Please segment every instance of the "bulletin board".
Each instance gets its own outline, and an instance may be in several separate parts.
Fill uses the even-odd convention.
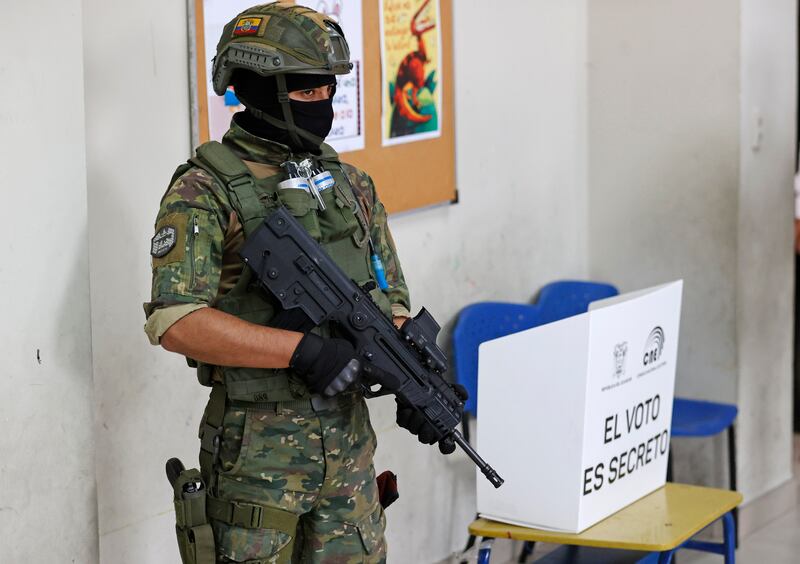
[[[353,10],[343,15],[351,17],[357,11],[362,23],[362,36],[348,32],[346,16],[341,22],[351,47],[356,65],[352,74],[341,77],[337,91],[346,94],[348,85],[358,86],[350,97],[352,109],[341,122],[338,111],[333,130],[343,132],[342,138],[331,142],[346,161],[370,173],[389,214],[457,201],[455,164],[452,26],[452,0],[361,0],[360,10]],[[254,0],[188,0],[189,18],[192,127],[192,142],[194,147],[212,138],[218,139],[221,119],[229,119],[214,104],[228,103],[228,97],[215,97],[210,82],[207,46],[215,47],[219,37],[206,37],[207,30],[213,29],[205,14],[226,12],[230,5],[229,20],[245,8],[259,3]],[[347,3],[359,0],[306,0],[303,4],[320,11],[347,10]],[[410,76],[408,62],[415,63],[416,81],[402,78]],[[425,49],[428,60],[420,65],[418,55],[420,48]],[[400,93],[394,91],[395,84],[405,84]],[[238,102],[229,103],[232,116]],[[397,105],[403,105],[405,111],[398,111]],[[421,88],[412,88],[409,81]],[[399,37],[405,32],[409,38]]]

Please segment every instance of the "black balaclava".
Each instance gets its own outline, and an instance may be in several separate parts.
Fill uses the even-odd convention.
[[[321,147],[305,137],[300,137],[300,146],[292,139],[287,130],[256,116],[249,107],[283,122],[284,118],[283,111],[277,95],[277,82],[274,76],[265,77],[251,71],[237,70],[231,80],[238,97],[246,107],[246,111],[236,115],[236,123],[253,135],[288,145],[293,151],[319,153]],[[312,102],[289,101],[293,119],[297,127],[323,140],[331,130],[334,115],[331,95],[330,99]],[[335,93],[336,78],[332,75],[308,74],[285,74],[286,82],[288,92],[315,88],[326,85],[333,85]]]

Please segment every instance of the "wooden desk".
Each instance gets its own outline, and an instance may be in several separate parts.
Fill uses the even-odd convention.
[[[726,564],[733,564],[733,519],[730,512],[742,502],[742,496],[737,492],[682,484],[668,483],[663,487],[637,501],[579,534],[560,533],[500,523],[479,518],[469,526],[469,532],[477,536],[605,548],[659,552],[666,556],[658,562],[670,562],[672,554],[682,546],[726,555]],[[720,518],[724,518],[725,532],[725,542],[721,544],[691,541],[692,537],[704,528]]]

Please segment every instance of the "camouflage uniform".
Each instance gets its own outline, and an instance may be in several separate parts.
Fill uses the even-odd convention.
[[[298,400],[263,403],[228,398],[224,415],[219,456],[213,470],[214,496],[218,499],[280,508],[300,516],[295,539],[277,529],[242,527],[212,519],[218,562],[269,563],[286,557],[278,553],[294,539],[294,562],[347,563],[385,561],[384,514],[379,504],[372,459],[377,444],[363,397],[357,392],[344,393],[318,405],[308,400],[308,391],[291,388]],[[174,229],[175,244],[161,257],[154,253],[152,300],[144,306],[147,316],[146,332],[154,345],[173,323],[199,308],[219,306],[229,292],[233,293],[245,271],[237,253],[246,236],[228,191],[208,171],[192,166],[175,179],[162,200],[156,224],[157,234],[167,226]],[[408,315],[409,297],[386,220],[386,213],[367,174],[341,162],[331,148],[323,145],[323,156],[338,166],[338,174],[357,199],[374,245],[383,261],[390,288],[383,297],[386,315]],[[248,167],[256,178],[268,178],[281,173],[277,165],[290,157],[298,159],[308,155],[291,155],[287,146],[255,137],[236,125],[235,120],[223,141]],[[226,385],[226,368],[211,367],[211,383]],[[314,331],[329,335],[332,329],[324,326]],[[291,386],[299,386],[297,378],[290,377]],[[261,370],[265,377],[275,371]],[[265,308],[270,299],[264,294]]]

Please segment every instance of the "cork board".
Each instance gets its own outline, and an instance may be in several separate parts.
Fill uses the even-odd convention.
[[[364,97],[364,149],[342,153],[342,160],[364,169],[373,177],[382,201],[390,214],[457,201],[455,169],[452,22],[452,0],[439,0],[438,24],[441,35],[439,94],[441,98],[440,128],[441,136],[434,138],[388,146],[382,144],[382,94],[380,4],[379,0],[362,0],[363,33]],[[216,44],[218,38],[205,38],[203,0],[189,0],[190,68],[192,92],[192,139],[194,147],[209,139],[208,94],[205,49],[206,41]],[[387,75],[397,71],[386,68]],[[310,1],[305,4],[314,7],[315,2]]]

